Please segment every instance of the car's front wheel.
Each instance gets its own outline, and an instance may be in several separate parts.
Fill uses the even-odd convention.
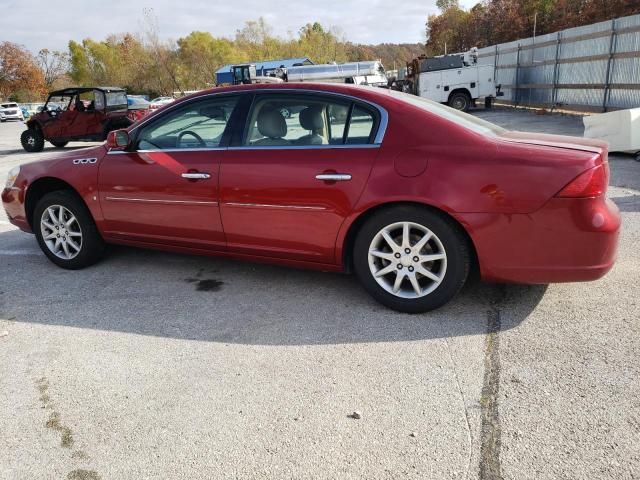
[[[435,309],[445,304],[457,294],[466,281],[470,267],[470,256],[469,247],[465,238],[453,221],[428,209],[415,206],[399,206],[378,211],[362,226],[355,240],[353,256],[355,272],[365,289],[380,303],[395,310],[408,313],[420,313]]]
[[[44,146],[44,138],[42,134],[39,129],[35,128],[31,128],[24,131],[21,135],[21,143],[25,151],[30,152],[39,152],[43,150]]]
[[[64,148],[68,143],[68,141],[60,141],[50,140],[50,142],[54,147],[59,148]]]
[[[58,266],[68,269],[80,269],[94,264],[103,256],[105,249],[104,241],[100,235],[89,211],[83,202],[75,193],[68,191],[56,191],[45,195],[37,204],[34,212],[33,223],[33,228],[40,247],[47,257]]]

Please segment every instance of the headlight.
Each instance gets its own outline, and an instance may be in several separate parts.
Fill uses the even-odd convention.
[[[9,171],[6,183],[6,188],[9,188],[13,186],[19,174],[20,170],[20,166],[15,166],[17,167],[14,167]]]

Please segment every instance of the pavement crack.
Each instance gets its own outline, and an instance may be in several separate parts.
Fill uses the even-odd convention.
[[[467,479],[471,464],[473,445],[473,437],[469,417],[469,413],[457,371],[457,367],[452,355],[448,340],[445,336],[444,341],[456,384],[460,397],[467,429],[468,447],[468,454],[467,465],[463,479]]]
[[[73,446],[74,442],[73,434],[71,428],[62,423],[60,414],[54,410],[50,413],[49,418],[45,423],[45,427],[60,433],[61,439],[60,438],[62,448],[70,448]],[[37,388],[40,393],[40,400],[42,403],[42,408],[49,409],[53,408],[50,396],[48,392],[49,388],[49,383],[46,377],[43,377],[36,381]]]
[[[499,334],[501,329],[501,307],[506,297],[506,286],[498,285],[496,294],[490,299],[487,314],[487,333],[485,343],[484,368],[484,377],[480,403],[481,408],[480,459],[479,480],[502,480],[500,455],[501,443],[501,427],[498,404],[501,365],[500,360],[500,338]]]
[[[54,430],[60,434],[60,443],[61,447],[68,449],[72,448],[75,442],[71,428],[63,424],[60,413],[55,410],[49,391],[49,382],[46,377],[42,377],[35,382],[40,395],[39,399],[43,409],[51,410],[49,417],[45,423],[46,428]],[[68,473],[67,480],[100,480],[98,473],[92,470],[76,469]],[[71,454],[71,458],[76,462],[89,460],[90,458],[83,450],[74,450]]]
[[[91,470],[77,469],[68,473],[67,480],[100,480],[101,478],[97,472]]]

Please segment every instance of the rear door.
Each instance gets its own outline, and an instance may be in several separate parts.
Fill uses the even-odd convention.
[[[225,243],[219,209],[218,176],[220,162],[228,141],[231,116],[239,100],[237,95],[216,95],[192,100],[169,110],[136,129],[130,151],[111,151],[100,164],[99,175],[100,200],[106,224],[107,235],[117,239],[149,242],[204,249],[223,250]]]
[[[340,226],[353,209],[365,186],[379,147],[378,129],[386,120],[386,112],[352,99],[313,92],[297,94],[272,92],[257,93],[250,110],[244,133],[226,152],[221,166],[220,181],[221,213],[229,250],[240,253],[330,264],[336,264],[335,243]]]

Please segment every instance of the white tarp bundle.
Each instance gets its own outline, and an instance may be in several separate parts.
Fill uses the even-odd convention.
[[[609,142],[609,151],[614,152],[624,152],[635,153],[640,151],[640,108],[635,108],[588,116],[583,118],[585,128],[584,137],[603,140]]]

